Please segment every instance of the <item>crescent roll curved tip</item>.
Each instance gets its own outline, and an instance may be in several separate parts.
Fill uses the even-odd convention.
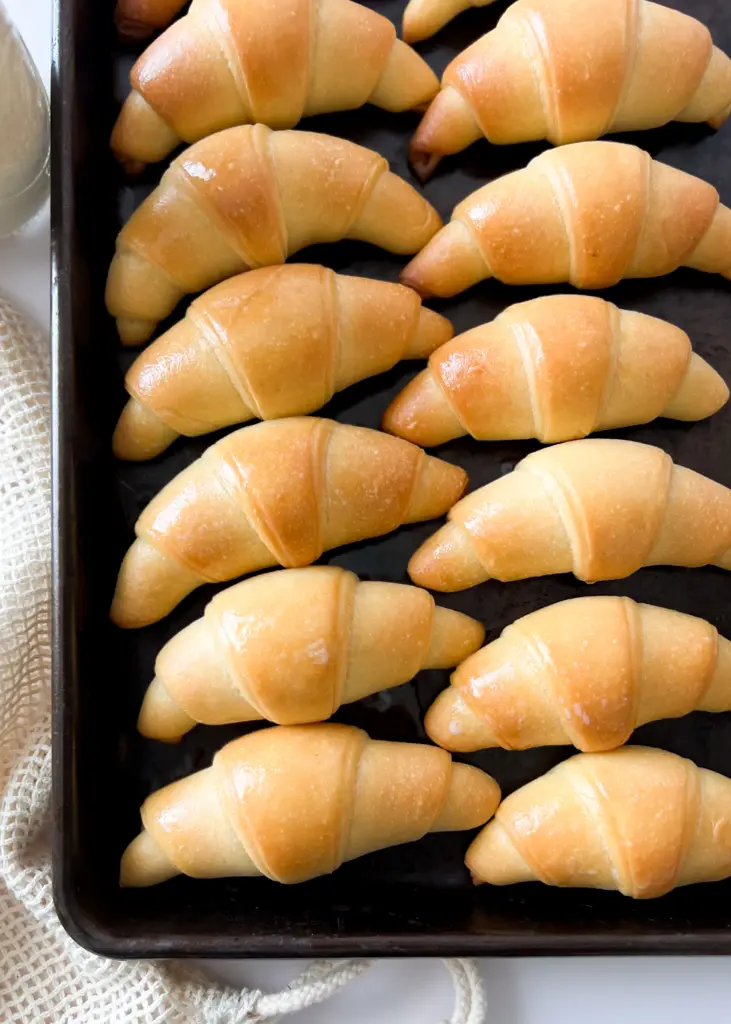
[[[404,41],[396,39],[385,67],[374,91],[370,96],[368,102],[388,111],[396,113],[411,110],[424,109],[439,91],[439,79],[431,68],[421,56]]]
[[[474,766],[452,762],[449,788],[445,801],[439,814],[430,831],[437,832],[470,830],[481,826],[493,816],[500,802],[501,792],[499,785],[493,778]]]
[[[166,856],[149,832],[142,830],[139,834],[126,848],[121,859],[119,882],[121,888],[138,887],[147,887],[161,883],[179,874],[178,870]]]
[[[416,585],[441,592],[454,592],[470,588],[484,582],[490,578],[474,554],[466,540],[465,534],[452,523],[447,522],[420,546],[411,558],[408,565],[408,575]]]
[[[493,0],[409,0],[403,16],[402,29],[403,39],[408,43],[414,43],[430,37],[437,32],[460,13],[472,7],[488,6]]]
[[[123,410],[114,432],[112,442],[113,452],[117,458],[130,461],[143,461],[156,457],[169,447],[180,434],[165,423],[149,409],[134,398],[130,398]]]
[[[432,373],[427,368],[415,376],[389,405],[383,417],[382,429],[425,448],[436,446],[464,435],[465,431],[446,400]]]
[[[452,297],[490,276],[484,261],[467,228],[460,220],[452,220],[432,237],[420,252],[409,262],[400,275],[401,283],[412,288],[425,299],[434,297],[447,298]]]
[[[445,87],[433,99],[417,128],[409,147],[409,160],[419,180],[424,183],[431,177],[443,157],[460,152],[482,137],[482,132],[468,105],[454,88]]]
[[[441,692],[427,711],[424,722],[425,731],[432,741],[450,752],[467,753],[500,746],[497,736],[491,735],[489,723],[485,718],[479,719],[471,712],[457,690],[451,686]]]
[[[729,389],[725,381],[711,365],[694,352],[691,357],[686,377],[680,390],[663,411],[663,416],[677,420],[691,422],[708,418],[720,410],[729,401]]]
[[[137,724],[138,732],[147,738],[175,744],[197,724],[170,696],[161,680],[156,676],[145,693]]]
[[[133,543],[124,558],[119,574],[110,612],[111,620],[121,628],[139,628],[150,624],[164,617],[185,597],[203,582],[201,577],[186,569],[183,565],[143,539],[138,538]]]

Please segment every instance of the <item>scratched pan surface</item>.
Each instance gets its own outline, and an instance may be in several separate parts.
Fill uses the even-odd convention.
[[[135,52],[116,43],[111,24],[111,3],[58,0],[58,42],[54,74],[55,436],[55,897],[65,925],[82,944],[113,956],[205,955],[246,956],[652,952],[731,952],[731,884],[685,889],[656,901],[636,904],[615,894],[554,890],[537,885],[473,889],[462,862],[469,835],[443,835],[361,859],[325,879],[292,888],[255,880],[200,882],[180,878],[153,889],[121,892],[116,885],[120,852],[138,829],[138,805],[151,790],[208,764],[214,751],[247,727],[197,728],[175,747],[139,738],[134,722],[160,646],[201,612],[215,588],[201,588],[161,623],[133,633],[114,629],[106,617],[119,564],[132,537],[135,518],[150,498],[214,439],[181,440],[159,459],[142,465],[116,463],[110,455],[110,436],[124,400],[122,378],[133,354],[122,354],[103,304],[104,279],[119,225],[155,184],[159,167],[130,187],[107,153],[107,139]],[[619,305],[667,318],[687,330],[699,351],[731,382],[731,284],[711,276],[682,271],[664,279],[623,284],[605,294]],[[591,592],[620,594],[704,616],[731,637],[731,577],[716,570],[644,569],[629,580],[596,585]],[[414,682],[342,709],[336,719],[362,726],[375,738],[423,741],[422,714],[447,681],[447,672],[424,672]],[[588,592],[571,576],[504,584],[494,582],[438,601],[484,620],[490,639],[515,618],[544,605]],[[617,435],[662,446],[680,463],[731,485],[731,408],[707,422],[687,426],[664,421]],[[731,126],[716,134],[700,126],[674,126],[629,138],[669,163],[710,180],[731,201]],[[446,219],[455,203],[488,179],[525,165],[541,146],[493,147],[483,142],[444,164],[423,191]],[[634,741],[667,748],[731,777],[731,715],[698,715],[648,726],[635,733]],[[416,116],[393,116],[367,109],[310,121],[301,126],[344,136],[382,152],[396,172],[413,182],[405,156]],[[432,522],[328,554],[321,561],[350,568],[366,579],[404,580],[408,557],[438,524]],[[377,428],[386,405],[418,368],[410,363],[338,395],[323,413],[346,422]],[[508,471],[535,445],[524,443],[480,445],[465,439],[444,446],[437,454],[467,469],[473,489]],[[490,319],[510,303],[546,292],[489,282],[438,306],[461,331]],[[488,752],[467,758],[497,777],[506,795],[571,754],[570,748],[548,748],[524,753]],[[296,257],[352,273],[396,280],[402,261],[364,244],[344,244],[308,250]],[[438,72],[469,42],[493,26],[507,3],[465,14],[420,49]],[[672,0],[672,5],[706,21],[720,46],[731,52],[731,18],[724,0]],[[372,5],[398,22],[403,4],[397,0],[382,0]]]

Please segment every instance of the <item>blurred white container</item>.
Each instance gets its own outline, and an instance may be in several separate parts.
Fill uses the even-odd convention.
[[[49,193],[50,133],[49,105],[45,89],[31,57],[0,0],[0,238],[12,233],[33,217],[42,207]]]

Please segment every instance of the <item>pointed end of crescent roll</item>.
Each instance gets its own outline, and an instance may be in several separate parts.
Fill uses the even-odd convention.
[[[402,35],[404,40],[411,44],[431,37],[460,12],[471,6],[471,0],[410,0],[404,12],[402,26]]]
[[[697,710],[713,712],[723,712],[731,710],[731,641],[719,635],[716,664],[712,678],[702,698],[696,706]]]
[[[454,686],[450,686],[439,695],[426,714],[424,724],[426,733],[434,743],[452,752],[465,753],[501,746],[498,739],[492,734],[488,723],[477,717],[468,707],[458,690]]]
[[[716,130],[720,129],[724,125],[731,115],[731,105],[727,105],[722,111],[707,120],[708,125],[712,128]]]
[[[396,38],[383,71],[369,99],[370,103],[390,112],[399,112],[422,107],[430,101],[439,91],[439,80],[433,71],[422,57],[403,41]]]
[[[412,492],[408,509],[404,521],[410,523],[424,521],[444,515],[461,496],[468,482],[468,477],[464,470],[442,460],[429,456],[424,456],[420,473]]]
[[[485,636],[485,629],[482,623],[460,612],[450,609],[437,606],[435,608],[429,649],[423,667],[427,669],[445,669],[455,667],[481,647]]]
[[[482,882],[494,885],[506,885],[535,880],[535,876],[516,849],[506,831],[498,819],[489,823],[477,837],[468,849],[465,860],[465,864],[476,882]]]
[[[113,129],[110,143],[113,153],[129,174],[139,173],[147,163],[155,163],[165,158],[181,141],[139,93],[134,90],[128,95],[121,109]]]
[[[439,231],[411,261],[401,274],[401,283],[414,289],[423,297],[452,297],[489,276],[485,263],[466,226],[460,220],[453,220]]]
[[[409,149],[409,160],[420,181],[425,182],[431,176],[443,157],[460,152],[482,137],[482,133],[468,105],[461,95],[452,86],[446,86],[435,97],[421,121],[411,141]]]
[[[130,461],[142,461],[150,459],[160,454],[180,435],[161,420],[156,414],[140,403],[134,398],[130,398],[121,415],[113,435],[112,445],[115,457]]]
[[[186,596],[203,581],[175,560],[139,537],[129,549],[121,565],[110,613],[112,621],[122,628],[138,628],[160,620],[166,615]]]
[[[347,237],[375,244],[395,254],[408,255],[418,252],[439,230],[442,224],[440,216],[427,200],[407,182],[390,171],[386,171],[379,178],[359,217],[352,226]]]
[[[126,317],[120,317],[116,319],[116,324],[119,337],[123,345],[131,347],[141,345],[151,337],[157,325],[156,321]]]
[[[162,882],[179,874],[178,869],[171,863],[148,831],[144,830],[127,846],[121,859],[119,883],[121,887],[148,887]]]
[[[408,574],[416,585],[432,590],[443,592],[454,592],[470,588],[490,578],[472,550],[464,531],[454,523],[448,522],[427,540],[413,555],[408,566]]]
[[[663,412],[664,416],[682,421],[697,421],[708,417],[719,411],[729,400],[729,388],[719,374],[696,353],[692,353],[686,377],[679,391]]]
[[[454,329],[450,321],[445,317],[426,307],[421,307],[416,329],[403,356],[404,359],[427,359],[434,351],[453,337]]]
[[[386,410],[382,423],[383,430],[423,447],[433,447],[464,435],[466,432],[453,412],[429,368],[420,373],[399,393]]]
[[[140,734],[147,738],[169,743],[179,742],[183,735],[190,731],[197,723],[178,706],[170,696],[159,678],[155,677],[146,692],[137,722],[137,727]]]
[[[485,824],[495,812],[500,802],[501,794],[499,786],[493,778],[474,766],[452,763],[449,790],[439,815],[430,832],[471,830]]]

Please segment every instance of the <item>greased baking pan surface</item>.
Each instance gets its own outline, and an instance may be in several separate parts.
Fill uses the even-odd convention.
[[[104,284],[117,230],[158,180],[162,166],[152,167],[131,185],[108,153],[108,137],[139,47],[120,45],[114,34],[112,5],[83,0],[57,0],[53,87],[54,413],[54,692],[55,900],[65,926],[82,945],[111,956],[291,956],[731,952],[731,882],[682,889],[658,900],[635,903],[614,893],[552,889],[536,884],[505,888],[473,887],[462,862],[470,834],[435,835],[346,864],[332,876],[294,887],[248,879],[199,882],[183,877],[145,891],[118,889],[119,854],[139,829],[139,805],[150,791],[208,764],[215,749],[251,727],[195,728],[179,745],[167,746],[138,736],[135,721],[160,646],[201,612],[216,588],[202,587],[159,624],[127,633],[110,625],[108,612],[116,575],[139,512],[156,492],[219,436],[182,439],[151,463],[125,464],[112,459],[110,438],[125,397],[122,376],[138,350],[123,352],[103,303]],[[619,594],[702,616],[731,638],[731,576],[714,569],[651,568],[621,581],[586,586],[567,576],[486,585],[436,600],[483,620],[492,640],[509,622],[543,605],[586,594]],[[697,351],[731,382],[731,281],[683,270],[663,279],[628,282],[601,294],[621,306],[664,318],[687,330]],[[624,137],[660,159],[710,181],[731,203],[731,125],[715,133],[699,125],[673,125]],[[678,461],[731,487],[731,405],[708,421],[689,425],[662,420],[615,435],[661,446]],[[447,681],[448,672],[423,672],[414,682],[342,708],[334,719],[362,726],[373,738],[424,741],[423,714]],[[446,220],[455,204],[485,181],[525,165],[544,145],[497,148],[481,142],[443,163],[423,191]],[[696,715],[644,726],[631,741],[666,748],[731,777],[731,715]],[[369,108],[303,121],[299,127],[343,136],[381,152],[397,173],[416,185],[407,163],[407,149],[418,115],[392,115]],[[345,566],[364,578],[405,582],[408,557],[438,524],[431,522],[325,555],[320,562]],[[386,375],[363,382],[336,396],[321,415],[376,428],[388,403],[419,367],[402,363]],[[510,303],[571,288],[510,288],[491,280],[434,307],[451,318],[458,332],[489,320]],[[512,469],[536,444],[525,442],[480,444],[464,437],[433,452],[468,470],[471,490]],[[348,243],[307,249],[294,258],[340,271],[396,281],[405,261],[365,245]],[[496,777],[506,795],[574,752],[568,747],[517,752],[489,751],[464,757]],[[419,49],[439,74],[454,55],[496,23],[508,4],[502,1],[463,15]],[[706,23],[720,48],[731,52],[731,15],[723,0],[665,0]],[[401,0],[376,0],[370,5],[400,24]]]

